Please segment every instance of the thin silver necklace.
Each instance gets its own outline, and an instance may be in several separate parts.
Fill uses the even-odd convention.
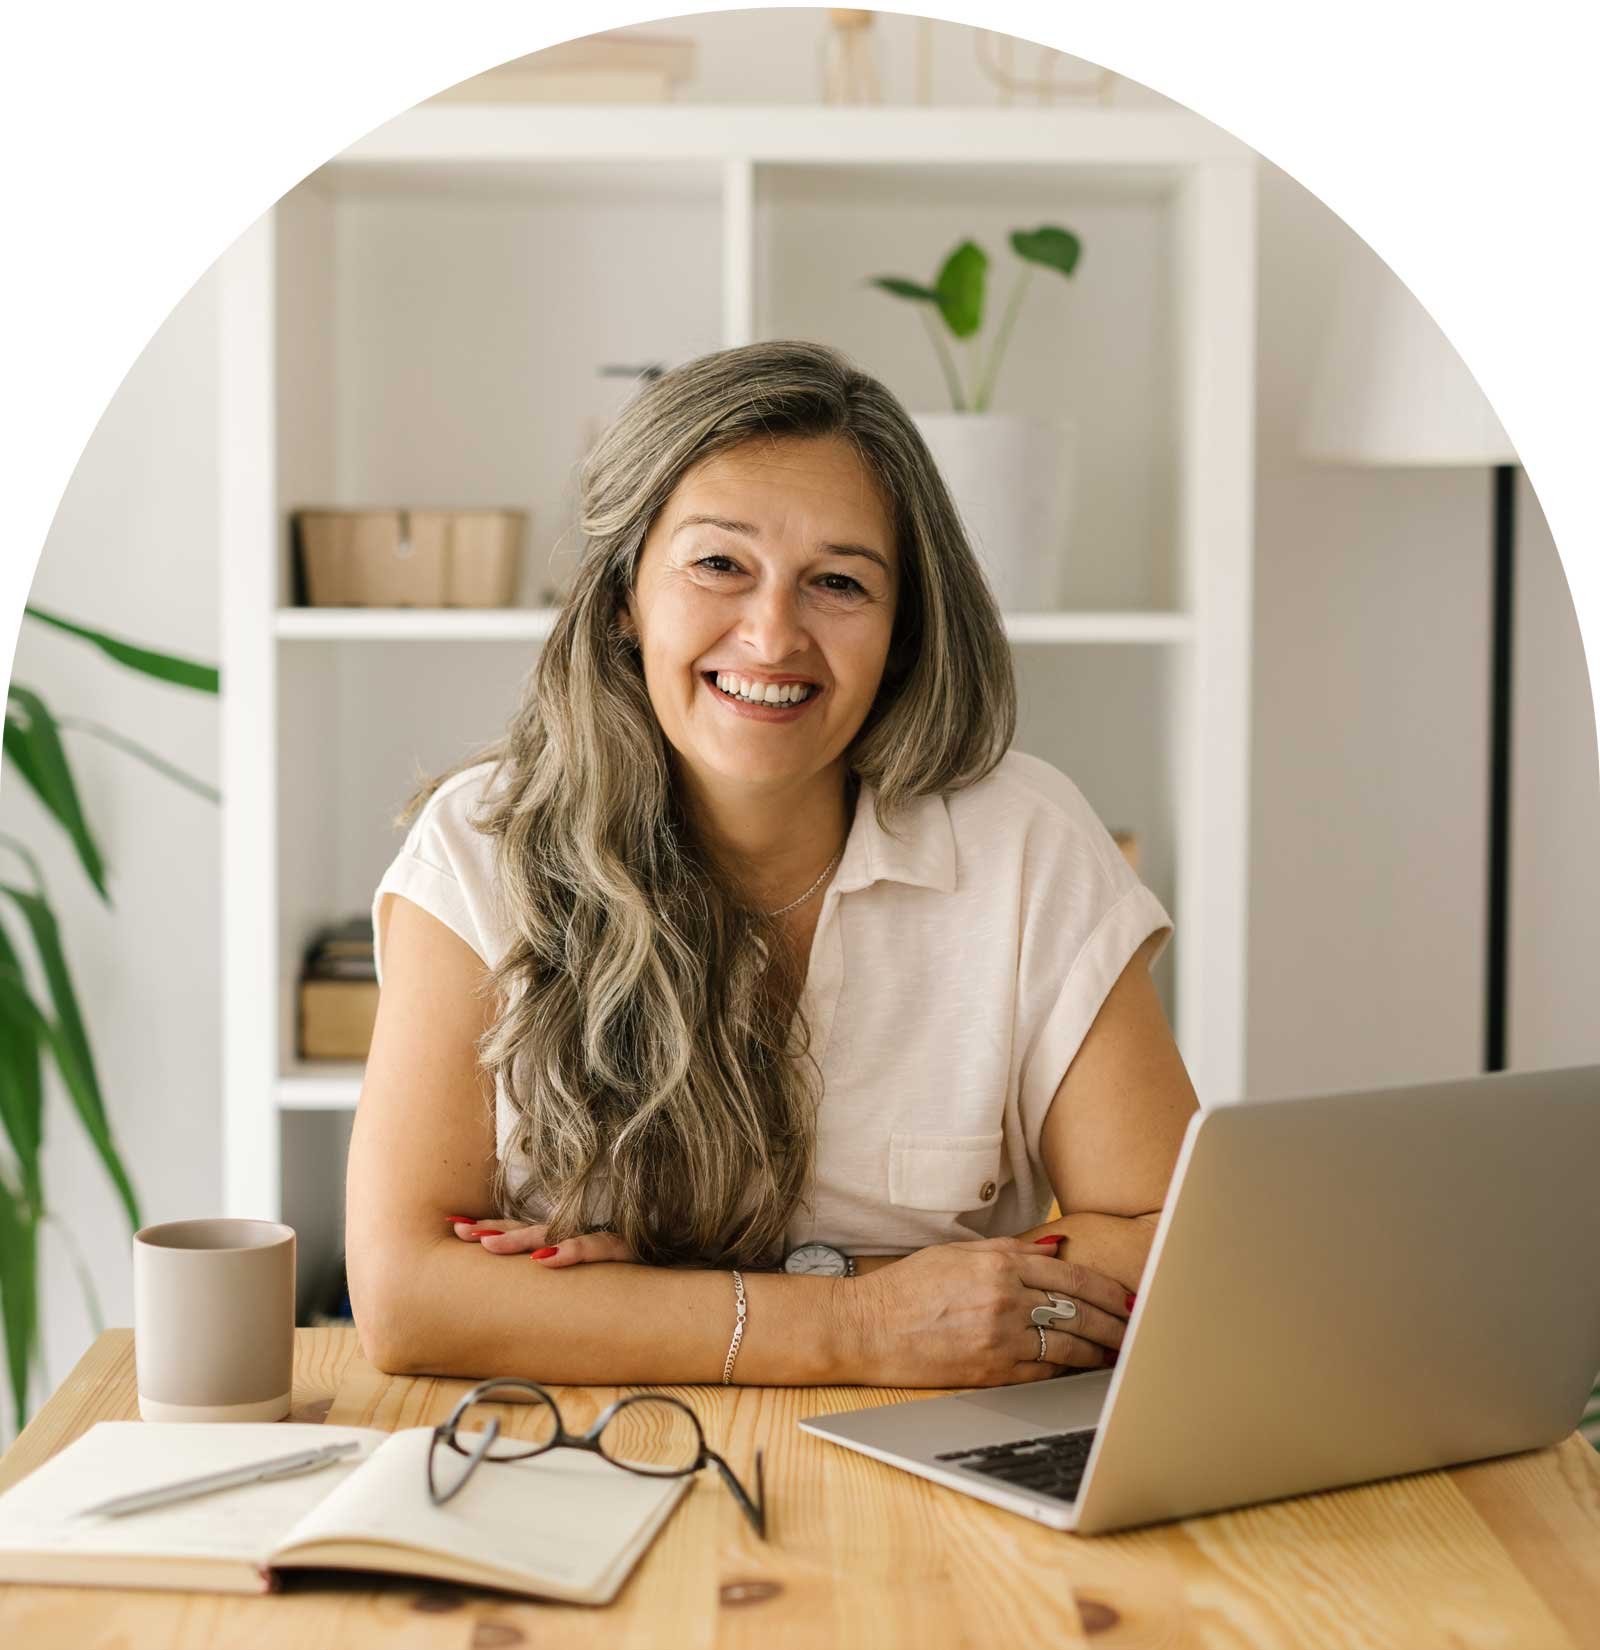
[[[801,896],[775,911],[764,913],[769,918],[783,915],[802,904],[812,896],[842,857],[843,847],[841,847],[816,880]]]

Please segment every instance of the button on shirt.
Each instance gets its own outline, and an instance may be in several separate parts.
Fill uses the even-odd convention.
[[[1171,938],[1172,919],[1138,877],[1072,779],[1036,757],[1013,750],[984,779],[961,791],[916,799],[886,829],[876,820],[874,789],[863,780],[844,853],[822,899],[802,1001],[822,1079],[812,1196],[791,1218],[788,1245],[819,1239],[854,1254],[899,1254],[930,1244],[1018,1232],[1042,1220],[1053,1196],[1040,1154],[1040,1134],[1053,1097],[1112,985],[1149,934],[1162,932],[1152,964]],[[431,797],[378,886],[373,905],[375,935],[384,894],[401,893],[445,923],[491,966],[504,955],[511,937],[495,897],[494,842],[468,823],[493,767],[487,762],[452,777]],[[496,1097],[496,1141],[513,1187],[527,1182],[537,1205],[537,1168],[510,1148],[515,1116],[501,1084]]]

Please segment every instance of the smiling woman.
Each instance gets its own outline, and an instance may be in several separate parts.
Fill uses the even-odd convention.
[[[368,1356],[388,1369],[581,1381],[814,1380],[948,1386],[1018,1382],[1113,1360],[1194,1096],[1148,976],[1172,926],[1068,777],[1014,750],[1015,684],[1000,618],[936,467],[900,403],[833,349],[779,340],[700,357],[641,389],[590,455],[581,478],[585,551],[570,594],[504,738],[413,797],[408,835],[373,900],[383,992],[350,1151],[347,1243],[352,1302]],[[1052,1293],[1075,1302],[1072,1332],[1030,1320]],[[1033,1231],[1054,1194],[1065,1217]]]

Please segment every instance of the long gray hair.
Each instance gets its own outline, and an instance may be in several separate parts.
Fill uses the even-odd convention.
[[[503,1084],[517,1123],[493,1175],[496,1206],[506,1217],[548,1221],[550,1243],[594,1228],[615,1230],[645,1263],[719,1265],[771,1261],[811,1183],[820,1078],[802,1011],[785,1012],[802,985],[770,919],[745,907],[715,869],[683,813],[636,647],[617,625],[650,526],[692,464],[751,441],[837,436],[850,442],[883,494],[897,540],[900,589],[881,687],[846,756],[852,771],[876,789],[878,822],[888,831],[908,800],[973,784],[998,764],[1015,734],[1016,682],[1000,616],[940,474],[913,422],[889,390],[834,349],[807,340],[772,340],[721,350],[687,362],[643,386],[610,425],[579,470],[582,553],[572,587],[504,737],[418,789],[397,820],[406,825],[445,779],[485,760],[494,762],[473,827],[494,837],[499,893],[515,938],[484,984],[500,1015],[478,1043],[479,1065]],[[527,1155],[531,1179],[512,1187],[505,1161],[515,1149]]]

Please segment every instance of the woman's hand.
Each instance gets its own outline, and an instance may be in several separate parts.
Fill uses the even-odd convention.
[[[855,1340],[861,1379],[868,1384],[895,1387],[980,1387],[1046,1379],[1072,1369],[1095,1369],[1114,1363],[1132,1306],[1126,1288],[1106,1275],[1055,1257],[1055,1240],[1003,1237],[933,1245],[843,1284],[840,1298]],[[1030,1321],[1033,1308],[1050,1304],[1051,1293],[1068,1297],[1078,1306],[1071,1329],[1045,1328],[1045,1361],[1039,1362],[1039,1329]]]
[[[583,1234],[554,1245],[546,1243],[547,1224],[527,1224],[495,1219],[478,1221],[464,1216],[448,1216],[456,1237],[464,1241],[477,1242],[485,1251],[500,1255],[526,1255],[551,1268],[591,1261],[633,1261],[637,1258],[616,1234],[603,1231]]]

